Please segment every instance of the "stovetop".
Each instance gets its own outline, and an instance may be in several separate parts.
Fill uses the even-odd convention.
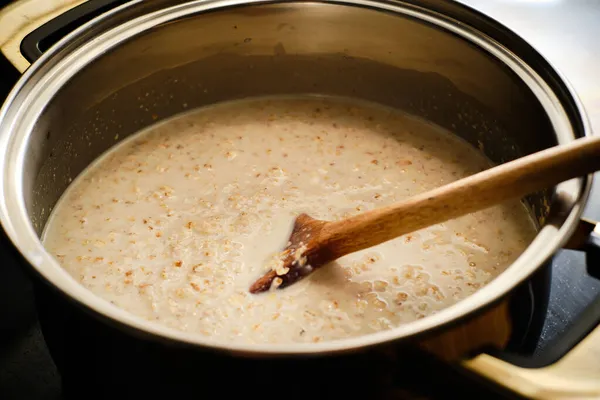
[[[463,3],[485,13],[512,29],[526,39],[552,63],[566,77],[580,97],[588,113],[593,128],[600,132],[600,80],[594,70],[600,58],[600,23],[600,1],[591,0],[458,0]],[[61,400],[60,379],[46,348],[31,303],[24,301],[10,305],[21,309],[29,324],[24,328],[9,337],[0,338],[0,399]],[[542,355],[550,342],[566,330],[577,317],[600,293],[600,283],[587,277],[584,266],[584,254],[571,251],[560,251],[552,263],[553,276],[551,288],[549,308],[535,355]],[[18,77],[17,73],[0,54],[0,103]],[[591,219],[600,220],[600,188],[597,181],[593,188],[584,216]],[[432,371],[436,377],[432,383],[436,384],[436,380],[446,380],[446,398],[452,397],[451,372],[442,368],[438,371]],[[471,385],[471,381],[456,381],[455,386]],[[10,1],[0,0],[0,7]]]

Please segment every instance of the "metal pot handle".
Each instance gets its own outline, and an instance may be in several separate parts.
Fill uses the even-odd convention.
[[[57,6],[56,2],[48,2],[40,1],[36,2],[18,1],[4,9],[0,10],[0,18],[4,29],[0,33],[0,49],[7,59],[22,73],[50,47],[63,37],[85,23],[105,12],[131,0],[71,0],[70,4]],[[23,16],[27,16],[28,24],[22,25]]]
[[[555,346],[550,346],[555,353],[566,354],[550,364],[541,368],[533,366],[520,367],[511,363],[511,356],[501,357],[491,354],[481,354],[462,362],[462,366],[482,376],[527,398],[555,400],[564,399],[600,399],[600,298],[597,298],[591,306],[586,309],[578,319],[575,325],[557,339]],[[572,239],[565,248],[586,251],[587,268],[590,275],[600,280],[600,224],[589,221],[582,220]]]

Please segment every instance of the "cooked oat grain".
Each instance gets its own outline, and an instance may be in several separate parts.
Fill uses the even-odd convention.
[[[274,254],[284,247],[294,218],[303,211],[318,219],[335,219],[389,204],[487,168],[490,163],[472,147],[430,124],[384,108],[337,99],[306,98],[302,99],[268,99],[230,103],[198,110],[155,126],[122,143],[91,166],[70,187],[57,206],[46,229],[45,244],[69,273],[95,294],[135,314],[174,328],[228,342],[316,342],[372,333],[428,316],[470,295],[501,273],[524,249],[536,232],[523,204],[511,202],[423,230],[342,258],[292,287],[259,295],[248,294],[248,286],[269,268]]]

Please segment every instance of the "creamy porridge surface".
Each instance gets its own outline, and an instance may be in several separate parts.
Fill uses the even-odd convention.
[[[336,99],[305,98],[301,99],[267,99],[229,103],[195,111],[160,124],[129,139],[99,159],[71,185],[55,209],[45,231],[44,242],[68,272],[92,292],[134,314],[180,330],[228,342],[315,342],[371,333],[426,317],[467,297],[497,276],[524,250],[536,232],[527,210],[518,200],[426,229],[340,259],[291,287],[258,295],[248,294],[249,285],[266,271],[268,259],[285,246],[295,216],[304,211],[319,219],[336,219],[397,201],[485,169],[491,164],[478,151],[435,126],[388,109]]]

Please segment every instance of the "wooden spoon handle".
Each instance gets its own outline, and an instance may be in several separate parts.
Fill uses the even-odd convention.
[[[328,248],[336,258],[382,243],[408,233],[496,205],[510,199],[520,198],[570,179],[586,175],[600,170],[600,137],[586,137],[564,145],[556,146],[498,166],[413,197],[405,201],[363,213],[344,220],[327,223],[321,231],[319,239],[325,242]]]

